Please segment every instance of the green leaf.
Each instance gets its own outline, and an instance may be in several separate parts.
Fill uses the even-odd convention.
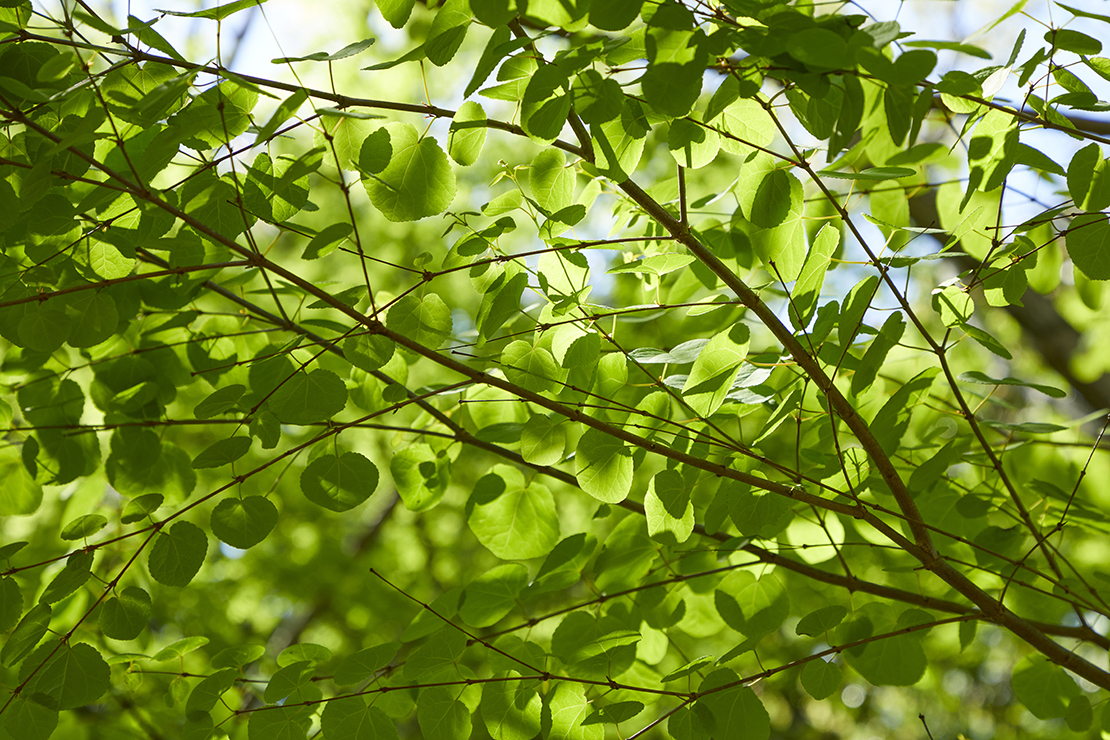
[[[599,125],[619,117],[624,106],[624,94],[619,83],[610,77],[603,77],[597,70],[587,69],[579,73],[575,79],[572,88],[574,110],[585,124]]]
[[[718,117],[707,115],[707,120],[711,122],[715,120],[720,136],[720,148],[727,152],[745,157],[752,153],[754,147],[764,148],[770,145],[776,137],[778,130],[773,120],[764,108],[755,100],[741,98],[726,106]]]
[[[786,48],[790,54],[811,69],[824,72],[851,67],[853,60],[849,46],[841,35],[827,28],[811,28],[792,34],[786,41]]]
[[[595,166],[601,174],[617,182],[625,181],[636,168],[643,153],[649,128],[644,111],[637,102],[626,99],[620,115],[603,123],[591,124],[590,130],[596,155]]]
[[[428,293],[421,296],[411,293],[396,302],[389,310],[385,324],[389,329],[431,349],[438,349],[451,335],[453,328],[450,309],[436,293]]]
[[[468,584],[464,590],[464,598],[459,614],[466,623],[475,627],[488,627],[497,623],[516,607],[518,596],[528,582],[528,570],[522,565],[513,563],[501,565],[487,571]]]
[[[889,353],[899,342],[905,330],[905,323],[901,312],[895,312],[890,315],[880,329],[878,334],[868,347],[863,356],[852,379],[851,392],[857,395],[862,393],[874,383]]]
[[[347,452],[340,455],[328,454],[318,457],[307,466],[301,476],[301,488],[306,498],[318,505],[336,512],[344,512],[364,503],[377,489],[379,478],[377,467],[366,457],[357,452]],[[273,517],[275,522],[277,514],[275,510]]]
[[[817,637],[821,636],[841,623],[847,614],[847,610],[843,607],[838,605],[829,605],[808,614],[799,621],[795,628],[796,634]]]
[[[494,29],[467,85],[463,97],[469,97],[477,91],[505,56],[531,42],[531,39],[512,39],[512,35],[508,28],[501,23],[489,23]],[[482,17],[483,11],[480,3],[472,3],[472,9],[480,22],[485,22]]]
[[[699,671],[706,666],[714,662],[714,656],[708,655],[698,658],[669,673],[660,680],[665,683],[687,677]]]
[[[555,149],[545,149],[534,158],[529,169],[529,184],[533,197],[542,209],[550,213],[555,213],[572,205],[576,175],[573,168],[567,169],[565,156],[562,151]]]
[[[438,9],[428,32],[425,47],[429,61],[433,64],[440,67],[450,62],[462,44],[470,25],[472,17],[468,0],[446,0]]]
[[[225,144],[231,139],[245,132],[251,122],[251,112],[259,99],[257,90],[226,79],[207,89],[171,118],[169,122],[178,137],[184,140],[185,145],[198,151],[204,151]]]
[[[277,664],[282,667],[290,666],[296,663],[306,661],[316,664],[326,663],[332,659],[333,654],[331,650],[325,646],[313,643],[297,643],[286,648],[278,655]]]
[[[421,691],[417,704],[417,720],[424,737],[429,738],[441,738],[445,740],[466,740],[471,737],[471,715],[466,706],[457,696],[457,692],[453,692],[449,688],[440,686],[427,688]]]
[[[746,571],[735,571],[723,580],[715,591],[714,600],[718,612],[728,625],[751,640],[755,640],[778,629],[789,614],[789,597],[778,578],[772,574],[758,578]]]
[[[0,661],[9,666],[15,666],[20,660],[34,649],[47,631],[52,616],[50,606],[44,603],[40,603],[31,608],[8,637],[0,653]]]
[[[644,521],[637,518],[627,517],[614,528],[606,540],[604,548],[595,561],[593,568],[595,575],[594,582],[598,589],[604,592],[612,592],[641,585],[655,560],[657,555],[656,545],[645,535]]]
[[[1110,223],[1104,215],[1086,214],[1074,218],[1067,232],[1066,241],[1068,253],[1075,265],[1091,280],[1110,280]]]
[[[867,181],[880,181],[905,178],[913,176],[918,173],[914,168],[896,167],[873,167],[857,172],[853,172],[826,170],[821,170],[817,174],[825,178]]]
[[[302,88],[295,91],[281,102],[266,123],[259,127],[257,141],[265,141],[270,139],[284,123],[294,116],[300,108],[308,99],[308,92]]]
[[[98,620],[101,631],[108,637],[118,640],[131,640],[137,638],[148,625],[152,612],[152,602],[149,594],[140,587],[128,586],[121,590],[118,596],[111,596],[100,609]]]
[[[578,443],[575,455],[575,473],[579,484],[585,492],[604,503],[616,504],[624,500],[631,490],[634,464],[630,452],[621,441],[595,429],[589,429],[583,434]]]
[[[484,25],[497,29],[506,25],[515,15],[516,8],[513,0],[470,0],[470,7],[477,20]]]
[[[1070,701],[1081,694],[1079,687],[1063,670],[1042,656],[1037,655],[1024,658],[1015,666],[1010,684],[1017,698],[1036,718],[1044,720],[1067,716]]]
[[[465,634],[453,626],[447,626],[434,633],[430,639],[414,651],[404,665],[403,674],[406,680],[425,683],[457,677],[458,673],[455,665],[466,648],[467,639]],[[442,619],[436,618],[434,623],[438,626],[443,624]],[[443,615],[444,611],[437,609],[438,614]]]
[[[60,716],[55,708],[45,706],[43,702],[49,702],[49,698],[41,695],[38,698],[41,702],[26,694],[14,697],[10,705],[5,709],[4,726],[9,736],[29,740],[48,740],[56,728]]]
[[[517,340],[507,345],[502,352],[501,360],[507,379],[526,390],[538,393],[554,389],[559,370],[554,358],[547,349],[533,346],[529,341]]]
[[[910,686],[916,684],[923,676],[927,667],[927,657],[921,645],[919,632],[886,637],[852,648],[844,653],[849,664],[861,674],[867,681],[876,686]],[[855,619],[842,628],[844,641],[855,641],[889,633],[904,625],[897,622],[893,609],[887,604],[871,602],[856,610]]]
[[[328,738],[346,738],[352,740],[392,740],[398,737],[395,723],[380,707],[368,706],[362,697],[354,696],[329,700],[321,716],[321,727]]]
[[[170,528],[159,531],[151,548],[148,560],[150,575],[157,581],[167,586],[184,587],[193,579],[203,563],[208,544],[207,537],[202,529],[186,521],[179,521]]]
[[[387,666],[394,658],[400,648],[400,643],[392,642],[365,649],[345,657],[337,668],[334,677],[335,682],[341,686],[348,686],[356,684],[368,679],[381,669]]]
[[[168,645],[157,652],[151,659],[161,662],[175,660],[196,650],[208,644],[210,640],[206,637],[200,636],[193,636],[178,640]]]
[[[1008,111],[991,109],[975,128],[968,146],[968,159],[971,169],[967,186],[969,192],[976,189],[987,191],[995,189],[1001,185],[1015,164],[1019,142],[1017,122]],[[970,199],[970,194],[965,197],[965,201]]]
[[[411,12],[415,4],[415,0],[375,0],[378,9],[384,19],[395,29],[401,29],[408,20]]]
[[[542,698],[530,682],[516,680],[521,674],[513,670],[494,675],[508,680],[489,683],[483,688],[480,709],[487,731],[494,740],[531,740],[541,731]]]
[[[589,18],[590,24],[602,30],[614,32],[623,30],[633,23],[639,14],[643,3],[643,0],[594,0],[590,5]]]
[[[695,258],[691,255],[678,253],[666,253],[646,256],[641,259],[614,267],[608,270],[608,274],[632,273],[639,274],[648,274],[660,276],[679,270],[694,262]]]
[[[392,340],[380,335],[368,334],[361,334],[349,337],[343,343],[344,356],[355,366],[367,372],[373,372],[381,368],[391,360],[395,351],[395,345]]]
[[[106,293],[90,293],[82,295],[70,305],[73,322],[72,332],[67,341],[72,347],[79,348],[93,347],[110,338],[118,328],[119,316],[115,300]]]
[[[686,541],[692,533],[694,524],[694,511],[693,504],[690,500],[690,492],[677,471],[665,469],[653,477],[649,484],[644,503],[649,536],[664,544],[680,544]]]
[[[1088,730],[1091,726],[1093,721],[1093,714],[1090,701],[1085,695],[1079,695],[1071,698],[1065,718],[1068,726],[1072,731],[1081,732]]]
[[[0,632],[6,633],[16,626],[22,612],[23,599],[18,585],[15,580],[9,577],[2,577],[0,581]]]
[[[314,707],[299,703],[295,703],[290,706],[286,706],[268,708],[264,711],[256,711],[252,713],[248,722],[247,736],[249,740],[304,740],[311,724]]]
[[[327,62],[338,61],[361,53],[374,44],[376,40],[372,37],[367,39],[349,44],[338,51],[330,54],[326,52],[317,52],[301,57],[286,57],[270,60],[275,64],[281,64],[293,62],[308,61],[323,61]]]
[[[284,424],[304,425],[327,420],[344,409],[347,401],[347,390],[342,380],[333,372],[323,369],[317,369],[307,373],[303,372],[295,373],[273,392],[268,402],[268,409]]]
[[[273,503],[263,496],[250,496],[243,498],[226,498],[214,508],[211,517],[212,532],[223,542],[235,548],[247,549],[259,543],[271,532],[278,520],[278,512]]]
[[[390,463],[390,472],[403,502],[410,511],[419,512],[432,508],[439,502],[448,484],[448,463],[446,459],[439,456],[426,444],[419,443],[409,445],[393,456]]]
[[[341,169],[354,170],[366,166],[362,162],[365,146],[372,134],[380,134],[388,148],[389,144],[388,132],[381,129],[378,124],[370,120],[342,115],[342,111],[320,110],[321,129],[317,131],[314,141],[315,146],[328,153],[326,159]]]
[[[377,137],[367,137],[359,156],[359,163],[363,171],[362,181],[372,202],[388,220],[397,222],[414,221],[444,212],[454,199],[456,192],[455,176],[445,154],[434,139],[420,136],[416,128],[409,124],[392,123],[385,126],[390,152],[387,166],[378,171],[374,162],[380,160]]]
[[[750,236],[756,254],[776,281],[790,282],[796,280],[800,273],[806,257],[806,242],[803,189],[799,179],[783,170],[775,169],[768,173],[756,188],[749,210],[749,219],[759,227]]]
[[[695,361],[709,340],[703,339],[693,339],[675,346],[672,350],[668,351],[650,348],[640,348],[634,349],[629,353],[629,357],[641,365],[652,364],[685,364]]]
[[[567,28],[568,30],[575,31],[581,30],[585,25],[585,17],[590,5],[589,0],[534,0],[527,3],[528,16],[538,21],[543,26],[548,25]]]
[[[469,101],[462,104],[453,117],[448,136],[448,154],[458,165],[467,166],[474,164],[479,158],[487,133],[486,125],[487,119],[483,108],[477,102]]]
[[[567,617],[559,626],[552,638],[552,653],[579,675],[619,675],[626,671],[634,659],[636,645],[642,638],[640,632],[623,628],[619,621],[611,617],[598,619],[583,613],[579,613]]]
[[[965,650],[973,642],[976,635],[978,625],[978,621],[974,619],[970,619],[960,623],[959,630],[959,638],[961,651]]]
[[[1054,47],[1082,55],[1098,55],[1102,50],[1102,43],[1096,39],[1081,32],[1065,28],[1051,29],[1045,32],[1044,39]]]
[[[808,325],[814,313],[830,260],[840,242],[840,231],[827,223],[819,231],[807,256],[791,293],[790,318],[795,328],[800,329]]]
[[[499,194],[482,206],[482,214],[491,217],[496,217],[504,214],[509,213],[522,207],[524,199],[519,190],[514,189]]]
[[[783,496],[765,491],[754,490],[749,486],[738,481],[729,480],[723,483],[717,496],[726,496],[729,504],[729,515],[741,534],[769,538],[776,536],[788,523],[791,513],[790,500]]]
[[[263,700],[268,704],[275,704],[291,698],[295,700],[305,698],[301,692],[305,689],[312,686],[312,679],[315,673],[315,665],[312,661],[302,660],[291,663],[280,668],[271,678],[266,687]]]
[[[640,81],[645,101],[661,114],[670,117],[679,117],[688,115],[701,92],[704,66],[696,60],[687,64],[681,64],[669,62],[656,62],[649,65]]]
[[[104,516],[96,514],[89,514],[80,516],[67,524],[62,530],[60,535],[63,540],[75,540],[84,539],[94,534],[104,528],[107,524],[107,520]]]
[[[520,431],[521,454],[525,461],[537,465],[553,465],[561,461],[564,457],[566,445],[566,431],[564,426],[559,422],[542,415],[537,415],[530,418]]]
[[[72,328],[72,321],[63,311],[46,307],[47,304],[41,304],[32,310],[28,310],[19,322],[18,333],[20,345],[38,352],[51,353],[60,348],[70,335]]]
[[[964,43],[948,41],[922,40],[902,41],[903,46],[914,48],[928,48],[942,50],[950,50],[976,57],[988,60],[992,58],[990,53],[980,47]]]
[[[711,163],[716,157],[720,148],[720,137],[714,129],[700,123],[694,115],[689,118],[680,118],[672,121],[668,133],[668,148],[678,164],[686,168],[695,169],[703,167]]]
[[[546,487],[538,483],[526,484],[520,471],[512,467],[499,465],[478,481],[467,505],[467,522],[480,542],[499,558],[524,560],[548,554],[559,539],[559,521],[553,497]]]
[[[222,467],[235,461],[247,453],[253,441],[250,436],[234,436],[214,443],[197,455],[191,466],[196,469]]]
[[[637,701],[622,701],[596,708],[582,723],[583,726],[604,723],[620,724],[636,717],[644,710],[645,705]]]
[[[64,567],[46,588],[40,598],[40,604],[53,604],[63,599],[73,593],[87,581],[90,575],[90,570],[94,557],[94,551],[78,551],[69,556]]]
[[[1067,396],[1066,392],[1055,387],[1042,384],[1032,383],[1011,377],[1001,379],[993,378],[979,371],[969,371],[959,374],[958,380],[971,383],[990,385],[1007,385],[1029,387],[1055,398],[1063,398]]]
[[[576,740],[602,740],[606,734],[604,728],[599,725],[582,726],[591,708],[586,696],[585,688],[581,685],[568,682],[557,682],[547,696],[541,717],[542,737],[574,738]]]
[[[822,700],[831,696],[840,688],[842,681],[842,672],[839,666],[832,662],[827,662],[819,658],[807,662],[801,672],[801,682],[806,691],[816,700]]]
[[[548,64],[539,67],[528,81],[521,102],[521,125],[528,136],[539,142],[550,142],[555,140],[566,123],[571,110],[572,98],[568,91],[568,70],[555,65]]]
[[[207,712],[212,710],[223,695],[235,685],[235,680],[238,676],[238,671],[233,668],[227,668],[217,671],[206,677],[194,687],[187,700],[186,709],[187,714],[197,711],[202,712]]]
[[[728,329],[714,335],[698,355],[682,389],[684,399],[699,415],[710,416],[718,410],[731,390],[741,364],[747,353],[750,333],[746,325],[738,322]]]
[[[302,255],[304,260],[313,260],[325,256],[335,250],[345,238],[353,232],[353,228],[349,223],[339,222],[326,227],[314,236],[307,245]]]
[[[968,294],[957,285],[948,285],[942,288],[934,289],[932,296],[932,305],[939,315],[943,324],[948,327],[952,327],[965,324],[970,318],[974,309],[972,300]]]
[[[770,722],[768,713],[754,691],[749,686],[737,685],[708,693],[708,691],[739,682],[739,677],[732,669],[722,668],[709,674],[701,683],[698,691],[704,695],[698,699],[698,705],[708,708],[714,721],[715,736],[734,738],[738,740],[767,740],[770,735]]]
[[[246,390],[246,386],[239,384],[233,384],[218,389],[198,404],[194,410],[194,416],[198,419],[209,419],[239,408],[239,400]]]
[[[161,507],[165,497],[161,494],[156,494],[152,493],[139,496],[130,501],[125,505],[121,514],[121,523],[128,524],[140,521],[148,516]]]
[[[87,644],[51,641],[39,648],[22,666],[20,672],[20,681],[27,681],[23,688],[29,697],[39,694],[49,698],[54,709],[66,710],[92,704],[109,689],[110,669],[96,649]]]
[[[217,669],[224,668],[239,668],[257,660],[265,653],[265,647],[258,645],[235,645],[221,651],[212,658],[212,667]]]
[[[870,422],[872,432],[882,447],[889,454],[897,447],[909,424],[909,419],[916,407],[927,394],[940,370],[934,367],[922,371],[907,382],[891,396]]]
[[[235,0],[214,8],[188,12],[168,10],[159,10],[158,12],[176,16],[206,19],[220,21],[235,13],[261,5],[267,0]]]

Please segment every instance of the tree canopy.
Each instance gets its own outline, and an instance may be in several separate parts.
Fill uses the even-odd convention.
[[[894,4],[750,0],[376,0],[375,7],[337,5],[326,49],[289,48],[267,75],[247,74],[235,61],[243,32],[285,1],[244,0],[123,17],[94,0],[0,0],[0,532],[0,738],[399,738],[767,740],[771,737],[1098,737],[1110,728],[1110,498],[1104,433],[1110,390],[1105,281],[1110,280],[1110,104],[1098,99],[1110,76],[1102,44],[1110,17],[1052,1],[1043,21],[1021,0],[968,40],[938,40],[893,18]],[[1017,28],[1016,43],[1001,53],[983,40]],[[167,30],[184,21],[200,44]]]

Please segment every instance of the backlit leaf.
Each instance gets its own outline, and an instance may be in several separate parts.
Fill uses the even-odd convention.
[[[250,548],[262,541],[276,525],[278,517],[277,509],[267,498],[260,496],[250,496],[243,498],[225,498],[213,510],[211,520],[212,532],[224,543],[240,549]]]
[[[99,612],[99,626],[106,636],[119,640],[129,640],[137,638],[147,626],[152,613],[152,602],[149,594],[140,587],[128,586],[104,602]]]
[[[523,476],[516,468],[500,465],[478,481],[467,505],[469,526],[481,543],[500,559],[528,559],[548,554],[559,539],[559,522],[554,500],[547,488],[536,482],[526,485]]]
[[[453,325],[449,308],[439,296],[432,292],[421,296],[410,294],[400,299],[390,308],[386,323],[388,328],[411,339],[416,342],[432,349],[436,349],[450,336]]]
[[[372,203],[391,221],[401,222],[417,220],[442,213],[455,197],[456,187],[455,176],[446,156],[434,139],[420,136],[416,128],[409,124],[392,123],[385,126],[390,150],[387,166],[379,171],[369,161],[376,155],[370,145],[377,140],[368,136],[358,159],[364,170],[362,180]]]
[[[464,102],[456,112],[450,128],[448,140],[448,152],[452,160],[463,166],[469,166],[478,160],[486,137],[486,114],[479,104],[472,101]]]
[[[269,409],[282,423],[298,425],[303,425],[325,420],[340,412],[347,403],[347,391],[342,381],[333,372],[323,369],[317,369],[310,372],[299,372],[294,374],[272,393],[268,402]]]
[[[42,694],[49,698],[56,709],[65,710],[92,704],[109,689],[110,669],[96,649],[85,643],[60,643],[52,641],[40,647],[21,667],[19,680],[27,682],[23,689],[31,696]]]
[[[630,452],[621,441],[611,437],[598,430],[590,429],[584,433],[578,444],[575,457],[576,476],[584,491],[604,503],[618,503],[626,498],[631,488],[633,473],[633,462]]]
[[[365,502],[377,489],[379,478],[377,467],[366,457],[357,452],[347,452],[340,455],[322,455],[307,466],[301,476],[301,487],[306,498],[318,505],[336,512],[347,511]],[[272,520],[276,522],[276,509],[272,514]]]
[[[204,531],[192,523],[185,521],[179,521],[168,528],[161,530],[155,538],[149,554],[148,563],[150,574],[157,581],[168,586],[182,587],[188,585],[202,565],[207,551],[208,541]]]

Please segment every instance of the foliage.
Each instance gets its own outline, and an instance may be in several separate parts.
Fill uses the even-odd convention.
[[[927,40],[896,24],[804,2],[551,0],[378,1],[373,21],[389,45],[336,26],[342,48],[275,60],[274,80],[236,73],[173,42],[164,21],[178,15],[226,42],[227,24],[266,9],[253,0],[123,21],[83,0],[46,10],[25,0],[0,0],[0,318],[3,425],[0,733],[20,740],[53,737],[439,738],[766,738],[968,733],[974,737],[1097,735],[1109,720],[1106,458],[1081,404],[1100,410],[1099,312],[1110,271],[1110,167],[1097,87],[1110,73],[1097,32],[1110,18],[1057,3],[1051,17],[1082,20],[1022,35],[1002,65],[976,44]],[[1059,349],[1088,325],[1093,343]],[[997,22],[1019,23],[1023,0]]]

